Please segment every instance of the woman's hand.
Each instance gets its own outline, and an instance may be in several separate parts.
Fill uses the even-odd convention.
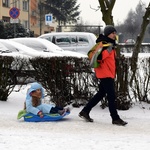
[[[39,111],[38,114],[40,117],[41,118],[43,118],[44,115],[43,115],[42,111]]]

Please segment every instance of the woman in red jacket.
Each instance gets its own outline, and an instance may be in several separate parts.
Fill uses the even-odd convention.
[[[112,45],[108,47],[103,47],[102,51],[98,57],[97,60],[100,64],[99,67],[98,67],[94,69],[95,71],[96,77],[100,80],[99,89],[99,90],[94,96],[86,105],[79,114],[79,116],[89,122],[93,122],[93,120],[94,119],[90,118],[89,114],[92,108],[102,100],[105,95],[107,94],[108,103],[111,119],[112,117],[112,124],[121,125],[123,126],[127,124],[127,122],[126,122],[121,119],[120,118],[116,109],[115,102],[115,97],[116,99],[115,92],[115,86],[114,82],[116,66],[115,65],[115,59],[116,53],[115,49],[116,45],[115,41],[116,39],[116,29],[111,25],[107,25],[104,30],[104,35],[102,34],[101,33],[96,41],[96,43],[101,42],[104,44],[108,44]]]

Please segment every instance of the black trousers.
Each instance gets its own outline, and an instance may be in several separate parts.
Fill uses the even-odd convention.
[[[56,107],[52,107],[50,111],[50,113],[58,113],[59,110],[63,110],[63,107],[54,106]]]
[[[114,79],[110,78],[102,78],[104,79],[100,79],[99,90],[94,96],[91,100],[90,98],[90,100],[83,109],[83,111],[88,112],[86,113],[90,113],[91,109],[100,102],[103,98],[103,97],[107,95],[108,103],[110,114],[110,115],[112,118],[112,120],[116,120],[120,118],[117,112],[115,102],[116,97],[115,94],[115,86]]]

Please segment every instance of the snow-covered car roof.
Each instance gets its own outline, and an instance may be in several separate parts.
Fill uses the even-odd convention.
[[[8,39],[16,42],[18,42],[25,45],[29,47],[31,47],[38,51],[48,52],[46,53],[50,52],[56,55],[56,56],[60,55],[65,56],[80,57],[88,57],[85,55],[80,53],[68,51],[64,50],[58,46],[49,41],[45,39],[38,38],[32,37],[28,38],[18,38]]]
[[[13,56],[17,55],[15,56],[21,56],[36,57],[52,57],[57,56],[55,55],[57,54],[49,53],[47,54],[49,55],[45,55],[42,51],[38,51],[32,48],[25,45],[11,40],[7,40],[6,38],[6,40],[2,39],[0,39],[0,42],[8,48],[7,54],[2,53],[4,54],[3,55]],[[56,55],[58,56],[62,56],[63,55]]]
[[[44,35],[51,35],[49,34],[54,35],[52,34],[57,35],[55,34],[60,35],[89,35],[89,34],[93,35],[93,33],[87,32],[53,32],[49,33],[46,33],[41,35],[40,37],[42,37]]]
[[[18,57],[25,58],[23,57],[30,58],[30,56],[24,53],[19,52],[19,50],[22,48],[18,49],[19,48],[15,47],[15,45],[10,44],[10,43],[3,39],[0,39],[0,48],[1,46],[0,51],[0,55],[3,56],[7,56]]]
[[[51,42],[47,43],[47,40],[43,39],[42,40],[38,38],[32,37],[26,37],[22,38],[17,38],[9,39],[17,42],[18,42],[25,45],[33,48],[39,51],[50,52],[54,52],[52,51],[57,50],[62,51],[63,49],[52,43]]]
[[[5,52],[9,50],[5,45],[0,42],[0,53],[1,53]]]

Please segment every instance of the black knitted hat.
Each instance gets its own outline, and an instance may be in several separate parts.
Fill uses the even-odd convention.
[[[104,35],[107,36],[112,33],[117,31],[116,30],[114,27],[115,26],[110,25],[107,25],[104,29]]]

